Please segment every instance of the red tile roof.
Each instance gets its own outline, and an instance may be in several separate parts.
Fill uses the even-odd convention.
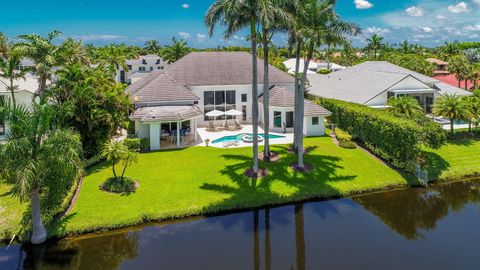
[[[447,75],[440,75],[434,76],[434,78],[448,84],[453,86],[458,87],[458,81],[455,75],[454,74],[451,74]],[[469,89],[473,89],[474,85],[472,81],[468,81],[467,84],[467,88]],[[461,81],[460,84],[460,88],[465,88],[465,81]]]

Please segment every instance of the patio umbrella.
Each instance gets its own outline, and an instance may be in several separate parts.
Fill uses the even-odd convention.
[[[230,109],[232,110],[227,110],[229,111],[225,112],[225,115],[230,116],[235,116],[244,114],[240,111],[234,109]]]
[[[206,116],[210,117],[214,117],[214,122],[216,119],[216,117],[225,115],[225,112],[224,112],[217,110],[213,110],[205,114]]]

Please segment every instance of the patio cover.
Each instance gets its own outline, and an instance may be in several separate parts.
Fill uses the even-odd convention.
[[[130,117],[131,120],[139,120],[143,122],[179,122],[193,119],[203,117],[203,113],[201,109],[194,105],[182,105],[180,106],[164,106],[148,107],[144,107],[136,109]]]

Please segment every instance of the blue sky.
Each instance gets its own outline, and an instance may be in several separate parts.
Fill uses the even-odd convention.
[[[191,46],[202,48],[223,45],[246,45],[244,32],[227,41],[223,40],[219,29],[212,38],[208,37],[203,22],[203,16],[213,0],[41,0],[9,0],[2,4],[2,14],[0,18],[0,31],[12,37],[25,33],[44,33],[53,29],[60,29],[66,36],[83,39],[86,43],[103,44],[113,42],[124,42],[141,46],[146,40],[157,39],[163,44],[168,44],[172,36],[185,38]],[[413,43],[418,43],[429,46],[442,45],[446,40],[475,41],[480,40],[480,0],[467,0],[461,1],[445,0],[337,0],[337,12],[346,20],[359,24],[363,30],[363,35],[353,38],[353,43],[357,46],[362,45],[367,37],[374,33],[383,35],[388,42],[394,44],[406,39]],[[280,45],[284,45],[285,37],[278,34],[274,41]]]

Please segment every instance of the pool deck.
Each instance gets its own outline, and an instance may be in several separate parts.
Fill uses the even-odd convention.
[[[247,133],[251,134],[253,129],[251,125],[244,125],[241,130],[221,130],[213,132],[206,129],[208,128],[198,128],[198,134],[201,139],[201,143],[197,146],[206,146],[205,141],[207,138],[210,139],[209,147],[226,148],[222,142],[216,143],[210,143],[222,137],[227,136],[237,135],[243,133]],[[282,138],[270,138],[270,145],[277,144],[288,144],[293,143],[293,133],[279,133],[271,132],[268,134],[274,135],[285,136]],[[239,141],[239,144],[235,146],[230,146],[227,148],[243,147],[252,146],[252,143],[246,143],[242,141]],[[264,130],[259,126],[259,134],[264,133]],[[259,142],[259,145],[263,145],[265,142]]]

